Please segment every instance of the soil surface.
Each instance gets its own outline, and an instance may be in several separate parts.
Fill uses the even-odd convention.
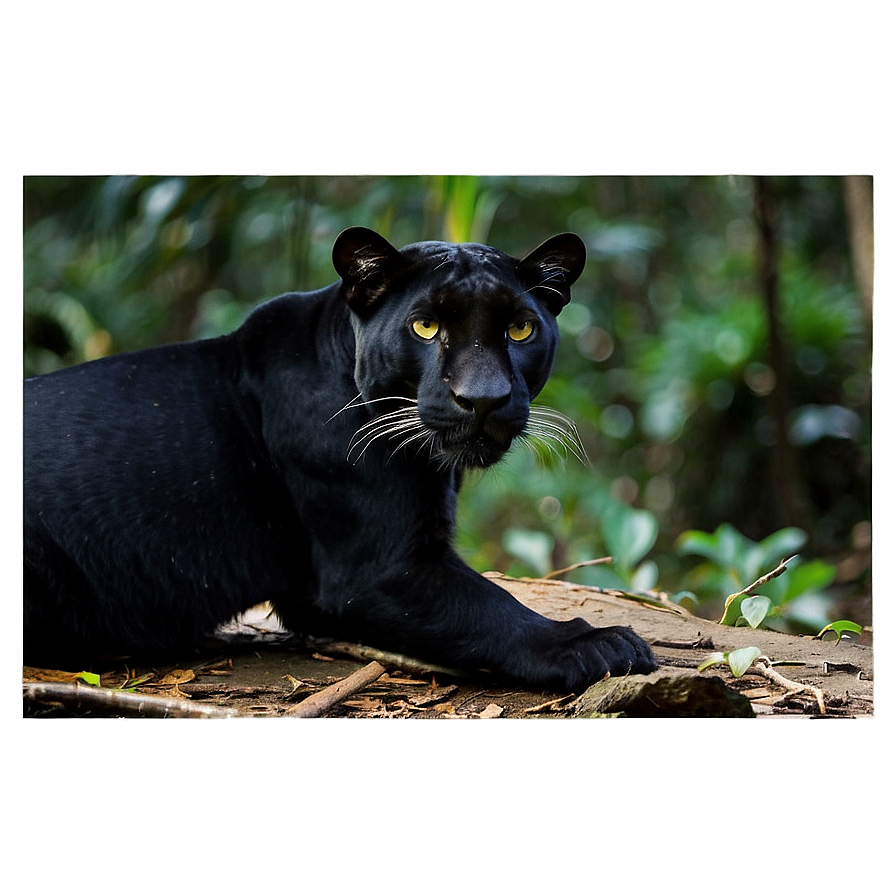
[[[257,607],[220,629],[202,652],[151,667],[144,664],[131,665],[127,658],[96,663],[91,671],[99,674],[100,687],[87,683],[73,670],[23,669],[24,713],[28,716],[161,716],[229,715],[277,717],[289,714],[301,701],[377,660],[388,670],[383,676],[325,711],[326,717],[405,718],[559,718],[598,714],[603,715],[704,716],[752,714],[760,718],[807,716],[844,717],[870,716],[873,711],[873,652],[868,629],[859,641],[830,641],[718,624],[691,615],[661,597],[649,602],[555,580],[512,579],[487,573],[532,609],[557,620],[581,617],[596,625],[630,625],[652,645],[661,668],[651,676],[629,676],[624,690],[639,692],[636,699],[620,699],[610,681],[594,686],[583,696],[529,690],[482,675],[466,676],[347,644],[299,639],[283,631],[266,607]],[[697,672],[698,666],[711,654],[756,646],[764,656],[737,678],[725,663]],[[738,710],[729,713],[721,693]]]

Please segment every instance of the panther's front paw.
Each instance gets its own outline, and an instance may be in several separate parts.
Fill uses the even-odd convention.
[[[554,657],[561,670],[562,679],[565,689],[578,692],[607,676],[624,676],[630,674],[647,674],[657,669],[657,662],[648,644],[630,628],[619,626],[599,628],[585,627],[581,619],[565,624],[581,629],[557,648]]]
[[[649,645],[629,627],[619,626],[595,629],[592,639],[598,641],[600,651],[607,661],[611,676],[630,674],[646,674],[657,670],[657,662]]]

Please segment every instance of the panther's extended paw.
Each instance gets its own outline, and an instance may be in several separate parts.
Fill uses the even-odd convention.
[[[611,676],[630,674],[647,674],[657,669],[657,663],[651,649],[646,642],[629,627],[615,626],[595,629],[585,637],[593,644],[594,648],[605,661]]]
[[[558,682],[564,690],[579,692],[607,676],[623,676],[629,674],[647,674],[658,668],[653,654],[647,643],[630,628],[621,626],[593,628],[582,620],[574,620],[560,625],[566,626],[566,637],[555,644],[551,658],[558,672]]]

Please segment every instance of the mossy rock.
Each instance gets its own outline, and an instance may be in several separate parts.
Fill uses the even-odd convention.
[[[580,718],[593,718],[611,715],[623,715],[627,717],[700,717],[707,718],[730,717],[753,717],[754,713],[748,699],[715,676],[686,675],[657,672],[650,674],[606,679],[592,686],[577,699],[575,715]]]

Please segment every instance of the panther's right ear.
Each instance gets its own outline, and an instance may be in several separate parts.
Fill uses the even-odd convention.
[[[574,233],[563,233],[549,239],[543,243],[519,263],[518,272],[530,291],[542,301],[555,316],[570,302],[570,288],[583,272],[586,259],[586,248],[581,238]]]
[[[384,238],[374,231],[363,227],[352,227],[340,232],[334,244],[332,257],[335,270],[342,279],[345,299],[351,308],[359,314],[373,309],[383,294],[392,276],[404,266],[404,260],[398,251]]]

